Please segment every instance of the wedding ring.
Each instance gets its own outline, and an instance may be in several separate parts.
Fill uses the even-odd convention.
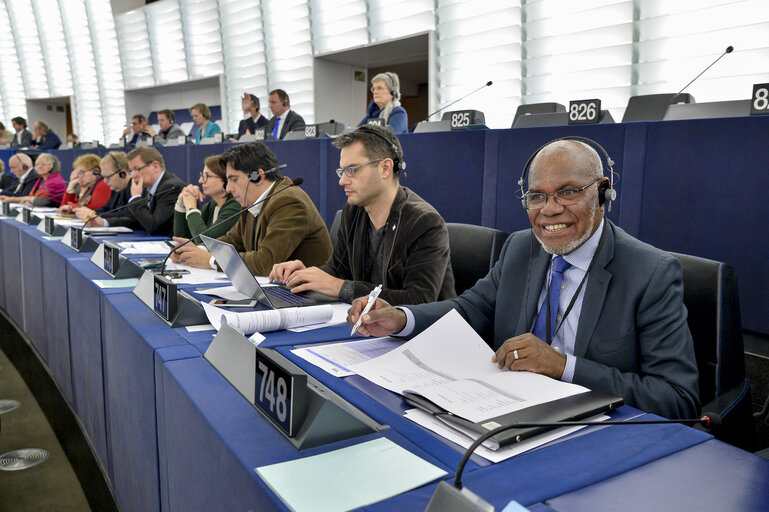
[[[520,359],[519,358],[518,351],[516,348],[513,352],[514,358],[516,360]]]

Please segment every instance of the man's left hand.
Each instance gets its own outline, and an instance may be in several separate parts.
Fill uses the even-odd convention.
[[[506,340],[493,357],[491,361],[497,363],[500,368],[504,367],[516,371],[528,371],[544,375],[556,379],[561,379],[566,363],[566,356],[556,351],[549,345],[529,332]]]
[[[311,267],[303,270],[299,270],[293,273],[287,281],[286,286],[290,288],[293,293],[298,293],[310,290],[315,291],[333,297],[338,297],[343,283],[343,280],[330,275],[316,267]]]

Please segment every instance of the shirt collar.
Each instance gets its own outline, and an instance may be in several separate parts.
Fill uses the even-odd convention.
[[[581,270],[586,272],[597,250],[604,227],[605,219],[602,219],[596,231],[591,235],[589,239],[578,248],[570,253],[562,256],[572,266],[579,268]]]
[[[23,182],[31,172],[33,169],[31,166],[19,179],[20,182]]]
[[[149,194],[154,195],[165,173],[165,170],[163,170],[158,178],[150,189],[148,190]]]
[[[270,192],[274,187],[276,182],[272,182],[274,183],[257,199],[252,207],[250,207],[248,211],[256,218],[259,214],[263,205],[262,201],[268,196]]]

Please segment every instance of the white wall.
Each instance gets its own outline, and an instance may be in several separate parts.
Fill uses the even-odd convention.
[[[68,103],[64,100],[27,100],[27,121],[31,132],[36,121],[41,120],[47,124],[59,137],[65,144],[67,134],[66,109],[59,113],[56,108],[58,106],[64,107]],[[12,130],[11,125],[6,128]]]
[[[355,81],[355,71],[366,73],[365,67],[352,66],[322,59],[314,59],[315,120],[319,123],[327,122],[332,119],[347,126],[356,126],[363,117],[366,111],[366,99],[368,76],[364,82]]]

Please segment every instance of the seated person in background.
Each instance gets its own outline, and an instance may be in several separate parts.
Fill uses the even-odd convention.
[[[41,149],[57,149],[61,146],[61,141],[57,134],[49,128],[47,124],[42,121],[37,121],[34,126],[35,139],[32,143],[32,146]]]
[[[26,203],[38,207],[59,206],[66,189],[67,185],[60,173],[61,165],[58,158],[48,153],[42,153],[37,156],[35,163],[35,169],[40,177],[35,181],[28,196],[8,197],[1,200],[14,203]]]
[[[173,221],[174,205],[180,192],[187,184],[171,172],[166,170],[163,156],[153,147],[139,147],[128,153],[127,157],[132,176],[128,207],[120,212],[120,216],[104,219],[99,216],[88,221],[88,226],[125,226],[146,231],[148,235],[171,236],[173,229]]]
[[[305,121],[300,115],[290,109],[290,100],[288,95],[283,89],[276,89],[270,92],[269,99],[269,107],[274,117],[272,117],[265,128],[265,133],[268,138],[277,139],[283,139],[289,132],[305,128]]]
[[[199,103],[192,106],[189,111],[194,121],[199,127],[199,128],[195,136],[195,144],[199,144],[202,139],[213,137],[214,134],[221,132],[221,128],[216,123],[211,121],[211,113],[209,108],[205,104]]]
[[[127,204],[130,197],[130,191],[131,173],[128,166],[128,161],[124,152],[115,151],[109,153],[101,160],[100,165],[103,179],[112,191],[109,199],[105,205],[95,210],[85,206],[77,207],[73,210],[76,216],[82,220],[91,219],[98,215],[104,218],[116,217],[125,215],[124,211],[120,210],[110,213],[106,213],[123,206]]]
[[[14,134],[5,128],[4,124],[0,121],[0,144],[11,144]]]
[[[16,132],[11,142],[11,148],[27,147],[31,147],[33,142],[33,136],[31,132],[28,128],[26,119],[22,117],[14,117],[12,120],[12,124]]]
[[[183,130],[175,124],[175,117],[174,112],[168,109],[165,109],[158,112],[158,123],[160,130],[155,137],[155,142],[158,144],[166,144],[168,140],[186,136]]]
[[[9,167],[11,172],[16,178],[13,183],[3,190],[0,194],[0,201],[4,197],[10,197],[29,196],[34,185],[39,177],[38,173],[34,170],[32,161],[30,157],[23,153],[17,153],[9,158]]]
[[[151,128],[148,126],[146,117],[142,114],[137,114],[132,117],[131,126],[124,129],[123,135],[126,139],[126,146],[135,146],[139,141],[146,142],[151,141],[153,134]],[[132,133],[134,134],[130,137],[128,136]]]
[[[261,276],[268,276],[274,264],[291,259],[300,259],[311,264],[321,264],[328,259],[332,251],[331,242],[326,226],[312,201],[300,187],[289,186],[292,182],[289,178],[283,177],[277,168],[279,160],[264,143],[248,143],[228,148],[221,156],[220,163],[226,170],[227,189],[242,207],[254,206],[240,215],[238,222],[220,240],[232,244],[239,252],[253,274]],[[171,256],[174,262],[180,261],[199,268],[217,268],[210,252],[189,243]],[[184,238],[174,238],[178,242],[185,242]],[[260,199],[265,201],[255,205]],[[267,199],[272,192],[276,194]]]
[[[499,260],[487,276],[454,300],[395,309],[380,298],[363,318],[360,334],[412,336],[421,332],[453,308],[480,334],[486,335],[496,353],[492,361],[513,371],[530,371],[624,398],[628,405],[672,419],[695,417],[699,412],[697,366],[683,298],[682,270],[677,258],[635,239],[603,217],[609,186],[598,154],[591,146],[574,140],[557,140],[546,145],[532,160],[528,179],[529,187],[522,200],[533,228],[512,234],[504,244]],[[366,299],[356,299],[348,315],[348,322],[356,322]]]
[[[176,202],[174,217],[174,236],[186,238],[195,237],[221,220],[232,218],[208,232],[207,236],[217,238],[226,234],[237,222],[238,218],[235,214],[241,209],[240,205],[226,189],[227,185],[226,172],[220,163],[220,154],[205,158],[204,167],[199,179],[200,187],[189,185],[183,189]],[[211,199],[199,210],[198,203],[204,201],[207,197]],[[199,237],[193,243],[202,243]]]
[[[408,132],[408,118],[406,110],[402,107],[399,101],[401,97],[399,79],[397,73],[385,72],[376,75],[371,81],[373,98],[368,107],[366,115],[359,124],[358,126],[366,124],[369,118],[382,118],[388,126],[390,126],[396,134]]]
[[[294,292],[312,290],[350,302],[356,297],[366,295],[378,284],[384,285],[380,297],[394,304],[415,304],[456,297],[451,266],[448,233],[444,220],[434,208],[412,191],[399,185],[399,163],[403,161],[402,149],[396,136],[381,126],[365,125],[335,139],[333,144],[341,149],[339,176],[339,185],[344,188],[348,200],[342,212],[337,241],[331,259],[322,266],[307,268],[304,261],[297,260],[276,264],[269,275],[271,280],[285,283]]]
[[[268,124],[268,120],[260,114],[260,103],[258,97],[252,94],[245,93],[242,99],[242,106],[243,112],[246,118],[240,121],[238,131],[237,138],[230,138],[230,142],[235,142],[240,139],[243,135],[250,135],[255,133],[256,129],[264,127]]]
[[[108,201],[111,195],[111,189],[102,179],[99,156],[92,154],[83,154],[73,162],[73,172],[57,213],[71,213],[76,207],[85,207],[93,210],[104,206]]]
[[[10,187],[14,187],[18,184],[18,180],[13,174],[5,172],[5,163],[0,159],[0,190],[4,190]]]
[[[72,143],[72,147],[77,149],[80,145],[79,139],[78,135],[74,133],[71,133],[67,135],[67,141],[68,143]]]

